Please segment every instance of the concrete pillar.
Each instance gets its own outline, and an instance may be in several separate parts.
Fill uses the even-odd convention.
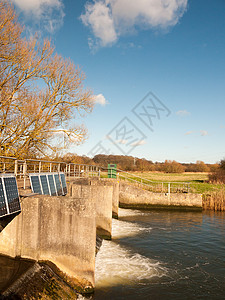
[[[111,186],[113,187],[112,204],[112,217],[118,219],[118,215],[119,201],[119,180],[108,178],[104,178],[97,181],[98,180],[91,180],[91,184],[94,185],[102,185]]]
[[[68,187],[69,195],[71,196],[76,194],[72,194],[72,187],[74,184],[81,185],[103,186],[111,186],[113,187],[112,204],[112,217],[117,219],[118,217],[119,197],[119,180],[107,178],[102,179],[104,178],[92,177],[94,178],[79,178],[71,179],[68,183]]]
[[[105,239],[111,239],[112,225],[112,205],[113,187],[104,185],[101,186],[97,185],[88,185],[76,184],[72,184],[70,189],[71,197],[79,197],[84,198],[95,206],[96,220],[96,230],[98,235]],[[88,181],[83,181],[86,182]]]
[[[0,233],[0,254],[7,255],[13,257],[17,256],[34,260],[39,261],[49,262],[59,270],[59,275],[63,276],[63,280],[66,280],[70,286],[76,287],[79,282],[87,290],[91,290],[94,286],[95,253],[96,239],[95,205],[87,199],[81,198],[40,196],[34,197],[24,198],[22,202],[22,213],[13,219]]]

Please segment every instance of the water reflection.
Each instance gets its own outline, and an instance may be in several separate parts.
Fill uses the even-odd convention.
[[[120,210],[118,223],[113,223],[114,231],[113,236],[115,240],[108,242],[107,246],[102,248],[96,264],[96,287],[95,300],[112,299],[158,299],[163,300],[171,299],[176,300],[181,299],[202,299],[215,300],[224,298],[223,292],[225,283],[224,270],[225,229],[224,225],[225,217],[225,213],[215,212],[186,212],[164,211],[142,211]],[[138,257],[137,268],[134,268],[132,257]],[[146,271],[144,265],[147,261],[150,272]],[[126,230],[120,230],[124,223]],[[162,274],[157,276],[158,271]],[[142,277],[143,273],[147,276]],[[120,254],[122,249],[123,255]],[[129,276],[134,273],[133,277]],[[113,283],[109,284],[112,279]]]

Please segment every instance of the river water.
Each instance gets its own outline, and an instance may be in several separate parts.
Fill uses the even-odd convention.
[[[104,241],[96,259],[96,290],[93,300],[140,299],[174,299],[211,299],[225,299],[225,213],[217,212],[192,212],[128,210],[120,209],[119,214],[119,220],[113,220],[113,239],[109,241]]]

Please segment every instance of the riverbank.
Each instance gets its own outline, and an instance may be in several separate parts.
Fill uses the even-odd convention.
[[[97,256],[95,273],[96,277],[96,289],[92,300],[104,300],[109,299],[118,300],[122,299],[137,300],[145,300],[149,299],[160,300],[200,299],[213,300],[223,299],[224,283],[224,270],[223,266],[225,242],[224,238],[225,230],[224,226],[225,218],[225,213],[210,211],[195,212],[191,211],[182,212],[174,211],[151,211],[119,209],[119,220],[113,220],[112,241],[103,241],[103,246]]]
[[[2,259],[1,272],[7,274],[3,282],[8,280],[8,286],[1,286],[1,292],[6,295],[18,295],[25,300],[27,294],[35,298],[30,292],[43,295],[44,299],[53,293],[56,298],[75,299],[75,293],[89,294],[94,292],[95,284],[95,267],[96,255],[101,245],[102,238],[106,240],[115,239],[112,235],[112,224],[116,223],[112,218],[118,218],[118,205],[128,207],[136,208],[158,209],[165,213],[168,209],[172,211],[177,210],[177,214],[183,214],[182,210],[198,210],[201,216],[202,204],[201,195],[188,193],[153,193],[124,182],[119,184],[117,180],[91,179],[85,179],[68,181],[68,196],[64,197],[36,196],[22,198],[22,213],[12,219],[8,220],[8,225],[2,223],[0,238],[0,253],[14,259],[14,267],[8,272],[4,271],[7,265]],[[125,232],[128,224],[123,222],[119,224]],[[24,269],[24,264],[32,264]],[[118,222],[124,221],[120,216]],[[96,243],[96,232],[99,237]],[[45,284],[41,281],[44,277]]]

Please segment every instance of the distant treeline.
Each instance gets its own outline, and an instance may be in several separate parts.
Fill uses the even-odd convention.
[[[215,173],[215,171],[220,169],[220,164],[207,164],[202,161],[198,161],[195,163],[179,163],[175,161],[167,160],[163,162],[153,162],[149,160],[142,158],[136,158],[131,156],[115,155],[105,155],[101,154],[97,155],[92,158],[85,156],[81,156],[69,153],[61,157],[57,157],[56,160],[62,160],[68,163],[88,164],[93,165],[98,165],[104,168],[106,168],[109,163],[117,164],[117,168],[126,171],[137,171],[141,172],[152,171],[159,171],[169,173],[197,172],[207,172],[211,173],[211,172]]]

